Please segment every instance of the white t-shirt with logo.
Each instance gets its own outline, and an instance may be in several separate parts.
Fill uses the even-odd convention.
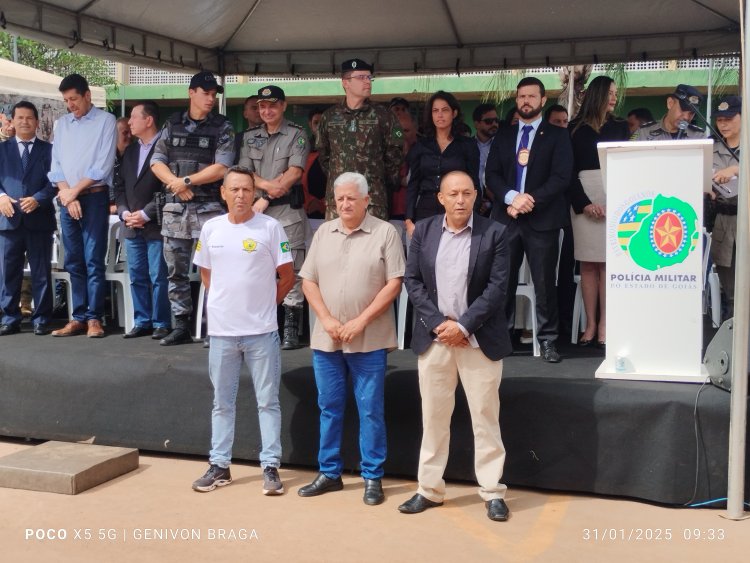
[[[232,224],[226,215],[213,218],[206,222],[202,229],[193,260],[195,265],[212,270],[207,302],[208,334],[212,336],[244,336],[264,334],[278,329],[276,297],[277,285],[277,266],[292,262],[292,255],[287,237],[280,223],[276,220],[265,215],[256,213],[251,219],[241,224]]]

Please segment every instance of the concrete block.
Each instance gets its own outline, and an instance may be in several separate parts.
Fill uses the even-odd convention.
[[[75,495],[133,470],[139,466],[139,453],[137,449],[50,441],[31,448],[0,458],[0,487],[22,489]]]

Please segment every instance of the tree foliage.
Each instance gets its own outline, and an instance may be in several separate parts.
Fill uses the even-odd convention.
[[[68,49],[62,49],[50,46],[33,40],[17,37],[17,43],[18,63],[61,76],[65,76],[72,73],[78,73],[85,77],[92,86],[113,86],[116,80],[111,75],[109,69],[103,60],[93,57],[76,53]],[[0,58],[13,60],[13,36],[5,32],[0,32]]]

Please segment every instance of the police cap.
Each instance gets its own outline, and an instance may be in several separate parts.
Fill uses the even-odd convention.
[[[268,101],[270,102],[285,101],[285,95],[284,91],[280,87],[273,85],[269,85],[263,87],[258,90],[258,101]]]
[[[342,74],[345,73],[357,70],[363,70],[371,72],[374,72],[374,67],[366,62],[360,59],[355,58],[344,61],[341,66]]]
[[[215,90],[221,95],[224,91],[224,86],[219,85],[214,75],[208,71],[201,71],[193,76],[191,79],[189,88],[194,90],[199,87],[206,91]]]
[[[718,105],[714,115],[716,117],[732,117],[741,113],[742,98],[739,96],[727,96]]]
[[[690,106],[696,106],[703,102],[703,95],[695,88],[691,86],[683,84],[679,84],[670,96],[680,101],[680,106],[683,111],[694,111],[694,108]]]

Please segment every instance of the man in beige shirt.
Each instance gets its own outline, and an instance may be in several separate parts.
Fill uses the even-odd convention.
[[[346,172],[333,182],[338,218],[323,224],[316,233],[300,274],[303,280],[303,291],[317,318],[311,341],[320,415],[319,474],[313,482],[297,491],[301,497],[315,496],[344,488],[340,477],[343,467],[340,452],[347,384],[347,377],[351,379],[360,419],[361,474],[365,481],[364,503],[375,506],[385,501],[381,481],[386,453],[386,431],[384,417],[384,384],[387,351],[396,347],[395,319],[392,304],[400,292],[405,266],[402,242],[395,227],[367,213],[369,201],[367,180],[362,174]]]

